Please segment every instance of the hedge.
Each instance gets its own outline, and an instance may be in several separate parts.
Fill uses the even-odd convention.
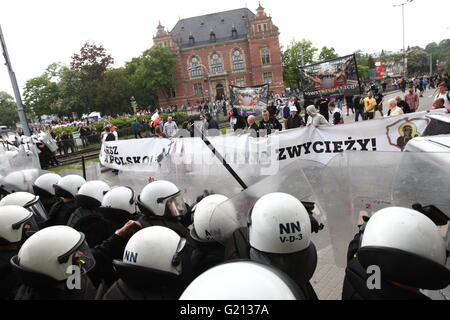
[[[107,121],[113,126],[116,126],[119,130],[125,128],[130,128],[133,121],[136,117],[140,123],[147,122],[151,120],[151,115],[141,115],[137,116],[133,116],[112,119]],[[166,114],[161,114],[160,116],[165,122],[169,116],[173,116],[179,127],[181,127],[182,123],[190,118],[189,114],[182,112],[176,112],[178,113]],[[65,131],[69,132],[73,132],[77,131],[77,127],[73,126],[69,126],[62,128],[57,128],[53,130],[56,134],[60,134]],[[96,122],[89,126],[94,126],[99,133],[103,130],[104,122]],[[194,116],[194,118],[198,119],[199,115]]]

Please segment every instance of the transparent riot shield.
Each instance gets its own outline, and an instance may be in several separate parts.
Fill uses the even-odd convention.
[[[58,174],[62,177],[70,175],[78,175],[82,177],[83,177],[83,172],[82,170],[72,169],[62,169]]]
[[[267,194],[275,192],[283,192],[291,195],[304,202],[316,202],[313,191],[304,172],[304,164],[299,160],[283,168],[275,175],[270,176],[251,186],[227,201],[217,206],[213,213],[210,222],[210,230],[214,239],[224,244],[234,231],[241,227],[247,226],[249,212],[259,198]]]
[[[434,205],[449,216],[450,210],[450,199],[444,190],[450,190],[450,153],[366,152],[347,152],[337,156],[313,176],[319,183],[311,183],[317,199],[326,215],[336,264],[343,267],[346,265],[346,257],[348,245],[358,231],[358,225],[363,223],[362,216],[370,216],[379,210],[387,207],[398,206],[410,208],[418,203],[424,206]],[[308,177],[310,181],[312,177]]]
[[[44,133],[39,136],[42,137],[42,142],[52,151],[50,152],[55,152],[58,150],[58,146],[57,143],[52,137],[49,133]]]
[[[0,153],[0,176],[2,176],[0,184],[5,191],[10,192],[23,191],[32,192],[32,185],[34,182],[42,173],[38,156],[37,151],[33,145],[29,148],[24,145],[20,145],[17,151],[6,151]]]
[[[195,204],[198,197],[205,194],[222,194],[228,197],[231,197],[240,192],[242,188],[216,157],[204,144],[200,139],[193,139],[188,142],[196,145],[198,152],[183,152],[183,148],[190,147],[183,144],[179,144],[175,147],[176,151],[167,155],[160,161],[147,164],[144,171],[143,166],[137,167],[127,166],[127,171],[120,171],[118,174],[120,185],[128,186],[133,188],[138,195],[148,182],[148,178],[159,180],[166,180],[175,184],[181,190],[185,202],[191,206]]]
[[[86,179],[87,181],[100,180],[101,174],[100,163],[92,161],[88,161],[85,166],[86,174]]]

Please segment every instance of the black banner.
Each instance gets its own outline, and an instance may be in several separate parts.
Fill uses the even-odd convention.
[[[341,95],[355,95],[360,93],[360,84],[357,69],[357,63],[354,55],[351,55],[335,59],[302,67],[299,68],[301,85],[305,99],[324,98],[336,98]]]

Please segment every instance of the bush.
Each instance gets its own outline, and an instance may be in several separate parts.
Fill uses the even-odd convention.
[[[140,116],[135,116],[116,118],[107,121],[113,126],[115,126],[119,129],[130,128],[133,121],[136,117],[139,122],[149,122],[152,116],[149,115],[138,115]],[[189,114],[182,112],[176,112],[178,113],[164,114],[160,115],[162,119],[166,122],[168,117],[172,116],[179,126],[181,126],[183,122],[189,120]],[[69,127],[53,129],[56,134],[60,134],[65,131],[69,132],[73,132],[77,131],[77,127],[73,126],[67,126]],[[100,132],[103,130],[104,122],[96,122],[89,126],[94,126],[97,131]],[[198,121],[198,116],[194,116]]]

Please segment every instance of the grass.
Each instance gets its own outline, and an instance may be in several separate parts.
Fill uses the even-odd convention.
[[[81,161],[79,162],[67,165],[49,168],[48,170],[55,173],[59,174],[62,170],[82,170],[82,165]],[[98,159],[93,159],[85,162],[86,166],[89,162],[100,162],[100,160]]]

